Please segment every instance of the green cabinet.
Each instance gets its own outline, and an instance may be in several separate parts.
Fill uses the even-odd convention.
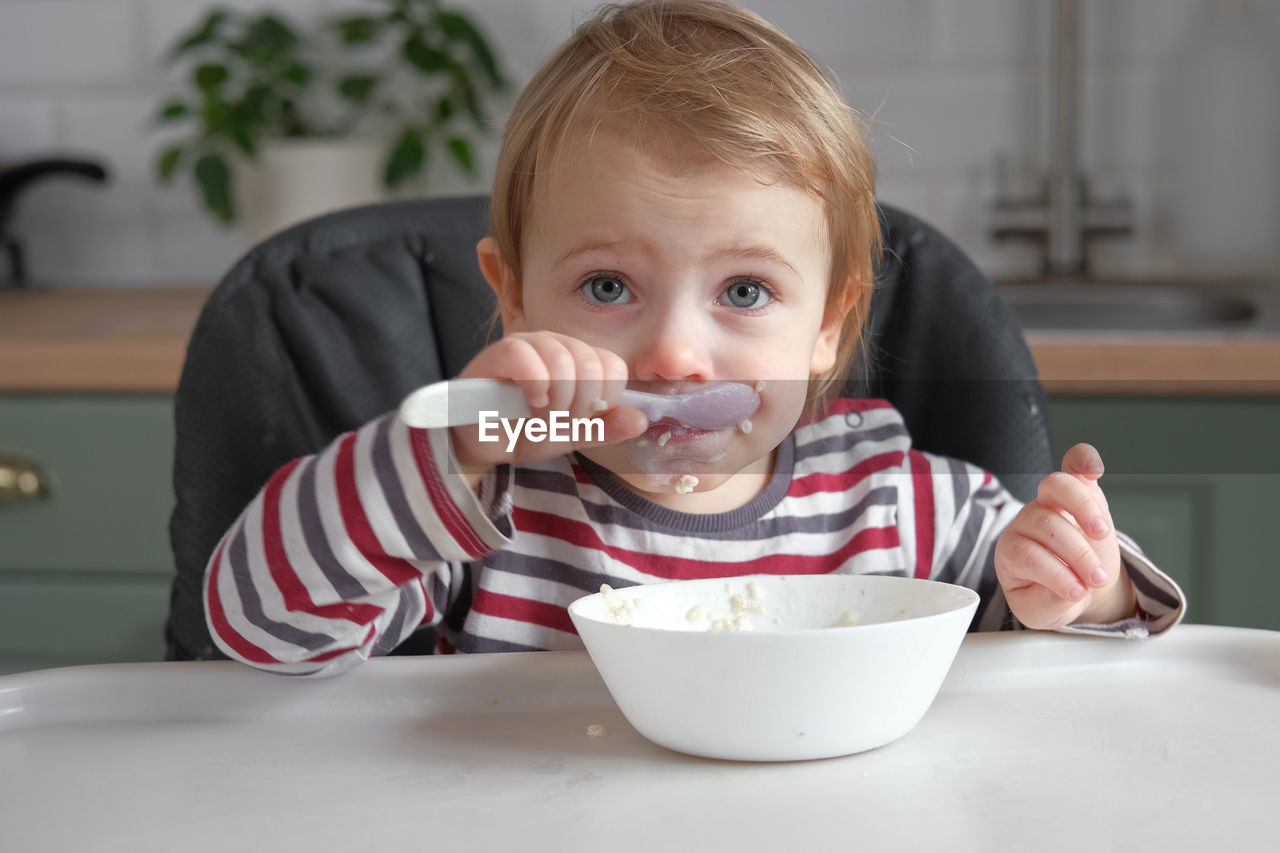
[[[53,481],[50,495],[36,500],[0,501],[0,672],[51,666],[118,661],[159,660],[163,655],[163,623],[167,610],[169,584],[173,571],[166,527],[173,503],[170,471],[173,449],[172,398],[168,395],[124,395],[0,394],[0,455],[16,452],[38,461]]]
[[[1280,532],[1280,399],[1102,398],[1056,397],[1050,406],[1055,448],[1059,455],[1074,442],[1087,441],[1098,448],[1108,469],[1102,481],[1118,528],[1131,535],[1156,562],[1179,582],[1188,598],[1187,621],[1280,630],[1280,564],[1275,543]]]

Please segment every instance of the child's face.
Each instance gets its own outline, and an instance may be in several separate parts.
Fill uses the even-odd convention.
[[[505,271],[504,330],[546,330],[568,335],[619,354],[629,366],[631,388],[670,393],[720,381],[766,382],[749,434],[736,427],[712,433],[656,427],[640,438],[584,453],[620,476],[631,488],[669,506],[694,511],[722,511],[745,503],[765,488],[775,448],[794,427],[804,408],[808,378],[833,366],[841,316],[823,316],[831,261],[822,200],[783,183],[766,185],[728,165],[686,148],[662,157],[603,130],[564,154],[539,182],[523,244],[523,278],[518,282]],[[684,473],[699,478],[694,494],[676,495],[673,486]],[[663,431],[673,434],[660,444]]]

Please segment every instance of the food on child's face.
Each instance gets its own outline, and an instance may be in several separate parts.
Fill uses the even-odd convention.
[[[698,485],[699,479],[695,476],[688,474],[683,474],[675,484],[675,491],[679,494],[689,494]]]
[[[706,385],[685,394],[658,394],[629,390],[623,392],[622,403],[639,408],[651,420],[647,432],[623,445],[623,451],[629,463],[649,480],[655,489],[672,489],[677,494],[689,494],[698,485],[700,476],[715,472],[714,465],[727,457],[726,449],[734,434],[727,431],[734,428],[744,434],[751,431],[751,417],[760,407],[762,383],[724,382]]]

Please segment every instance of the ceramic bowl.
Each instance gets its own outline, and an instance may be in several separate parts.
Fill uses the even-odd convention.
[[[597,669],[624,716],[643,736],[665,747],[693,755],[732,760],[777,761],[833,757],[880,747],[908,733],[924,716],[944,680],[979,602],[978,594],[963,586],[908,578],[835,574],[794,576],[762,575],[641,585],[588,595],[572,603],[568,612]]]

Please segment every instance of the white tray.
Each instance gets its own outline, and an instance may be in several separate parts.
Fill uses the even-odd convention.
[[[0,678],[0,851],[39,851],[474,850],[887,850],[1278,849],[1280,834],[1280,633],[1185,625],[1146,643],[1039,634],[969,636],[934,705],[915,731],[883,749],[838,759],[780,764],[733,763],[687,757],[650,744],[626,724],[583,652],[374,660],[341,677],[319,681],[265,675],[231,663],[109,665],[42,671]],[[605,726],[604,736],[587,735],[592,724]]]

